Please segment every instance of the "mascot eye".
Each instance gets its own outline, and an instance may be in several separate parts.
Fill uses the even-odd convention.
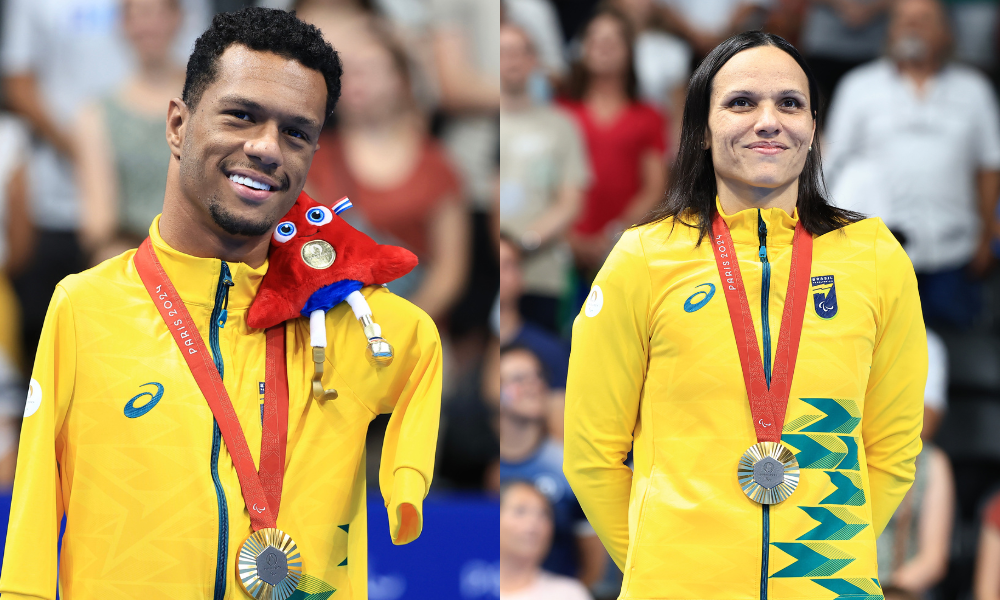
[[[274,240],[279,243],[284,243],[293,238],[296,234],[296,227],[292,222],[287,221],[279,223],[273,235]]]
[[[324,225],[328,223],[332,220],[333,213],[326,207],[318,206],[308,210],[306,214],[307,220],[314,225]]]

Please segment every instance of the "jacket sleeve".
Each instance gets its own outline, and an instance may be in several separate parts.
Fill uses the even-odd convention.
[[[373,314],[373,320],[381,326],[383,336],[394,348],[394,360],[389,366],[380,368],[366,366],[358,372],[341,374],[350,381],[351,389],[377,414],[391,413],[384,440],[379,476],[379,485],[387,508],[391,539],[394,544],[405,544],[417,539],[422,529],[422,503],[431,485],[438,435],[442,387],[442,352],[439,334],[433,320],[416,306],[380,287],[370,287],[363,290]],[[343,328],[360,336],[362,345],[364,337],[359,324],[353,323]]]
[[[633,229],[625,232],[598,274],[582,311],[575,319],[566,392],[564,471],[587,517],[619,568],[624,568],[629,542],[628,517],[632,472],[624,463],[633,443],[633,434],[638,416],[640,396],[646,375],[649,340],[650,279],[638,232]]]
[[[877,330],[863,413],[862,434],[867,460],[871,497],[872,523],[877,537],[881,533],[914,480],[916,458],[922,447],[920,436],[923,418],[923,402],[928,364],[927,342],[913,267],[900,245],[880,221],[875,242],[876,264]]]
[[[64,510],[62,499],[59,467],[63,450],[59,435],[73,394],[76,368],[75,326],[70,299],[60,285],[55,291],[46,316],[33,369],[20,437],[8,532],[0,581],[0,591],[4,600],[26,598],[56,599],[57,548],[60,525]]]

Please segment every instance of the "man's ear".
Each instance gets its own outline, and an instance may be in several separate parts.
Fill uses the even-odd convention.
[[[166,139],[172,155],[175,158],[180,159],[186,127],[190,117],[190,111],[184,102],[179,98],[174,98],[169,102],[166,124]]]

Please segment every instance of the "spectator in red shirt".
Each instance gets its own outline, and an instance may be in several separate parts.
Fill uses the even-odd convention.
[[[339,128],[323,134],[309,174],[307,190],[319,202],[330,205],[347,195],[356,208],[343,214],[347,220],[382,243],[391,243],[411,249],[421,262],[413,274],[395,282],[390,288],[427,312],[435,321],[443,318],[464,289],[469,251],[469,216],[462,197],[460,183],[442,148],[427,134],[425,120],[413,101],[406,55],[387,32],[376,29],[343,58],[342,96],[338,106]]]
[[[585,198],[583,211],[574,226],[569,239],[578,265],[584,272],[596,272],[619,234],[627,227],[639,221],[659,200],[664,190],[666,175],[664,157],[666,149],[664,117],[654,108],[638,101],[637,80],[633,65],[633,37],[630,23],[622,13],[609,7],[598,10],[585,29],[582,42],[582,55],[571,71],[563,105],[576,119],[583,133],[590,155],[593,179]]]

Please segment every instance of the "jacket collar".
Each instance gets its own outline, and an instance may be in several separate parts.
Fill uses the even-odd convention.
[[[744,245],[759,246],[758,226],[758,211],[767,228],[767,247],[791,245],[793,240],[795,227],[799,220],[797,210],[791,216],[780,208],[745,209],[728,216],[723,210],[721,204],[717,196],[716,201],[716,208],[729,227],[734,243]]]
[[[222,260],[214,258],[199,258],[181,252],[169,246],[159,234],[159,215],[150,226],[149,236],[157,256],[172,284],[186,304],[205,306],[210,308],[214,306],[216,292],[222,267]],[[263,265],[255,269],[243,263],[227,262],[234,285],[229,292],[229,310],[246,310],[255,297],[268,265],[266,260]]]

